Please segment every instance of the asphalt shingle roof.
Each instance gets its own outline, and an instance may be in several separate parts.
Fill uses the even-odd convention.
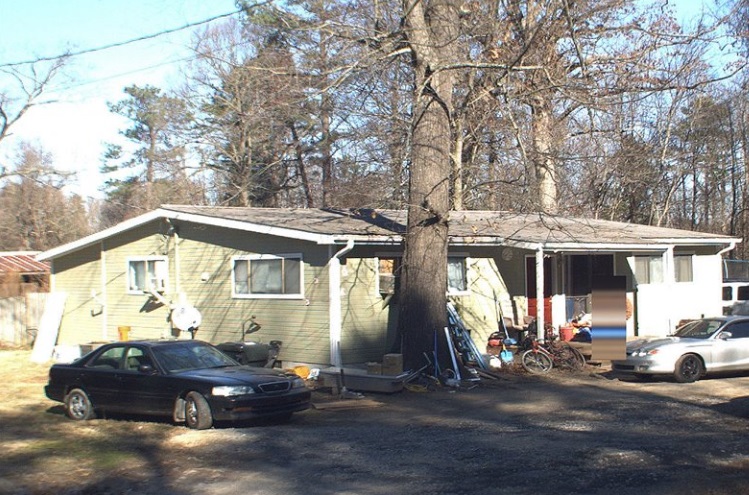
[[[488,238],[527,243],[570,243],[591,244],[600,243],[637,244],[663,242],[684,243],[714,240],[718,243],[727,243],[734,239],[728,236],[677,229],[591,219],[573,218],[533,213],[518,213],[495,211],[452,211],[449,218],[449,236],[466,240]],[[162,209],[211,218],[232,220],[311,233],[339,236],[384,236],[403,235],[406,230],[407,215],[405,211],[360,209],[355,210],[260,208],[189,206],[166,205]]]

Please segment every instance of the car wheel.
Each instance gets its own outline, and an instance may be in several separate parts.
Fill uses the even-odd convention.
[[[187,426],[192,429],[202,430],[211,428],[213,425],[213,419],[210,407],[206,399],[199,392],[191,392],[186,396],[185,403],[185,421]]]
[[[74,420],[81,421],[91,419],[95,417],[95,414],[93,406],[87,394],[81,389],[75,388],[67,394],[64,400],[65,412],[68,417]]]
[[[674,374],[675,380],[680,383],[689,383],[697,381],[702,376],[704,369],[701,359],[697,355],[691,354],[686,354],[677,361]]]

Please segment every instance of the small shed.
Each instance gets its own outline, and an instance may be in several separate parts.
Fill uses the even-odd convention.
[[[40,253],[33,251],[21,251],[17,252],[0,252],[0,343],[16,346],[24,346],[31,345],[34,341],[50,285],[50,269],[49,262],[40,261],[35,257]]]
[[[50,269],[49,262],[40,261],[36,259],[39,251],[17,251],[15,252],[0,252],[0,297],[14,297],[33,292],[49,292]]]

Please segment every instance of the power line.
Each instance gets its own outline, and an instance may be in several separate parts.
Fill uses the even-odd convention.
[[[82,55],[119,47],[177,32],[212,22],[216,20],[232,16],[236,14],[241,13],[243,9],[215,16],[204,20],[191,23],[176,28],[170,29],[128,40],[114,43],[93,48],[85,49],[74,52],[68,52],[60,55],[47,57],[41,57],[30,60],[0,64],[0,68],[7,67],[13,67],[32,64],[44,61],[53,61],[65,57],[70,57]]]

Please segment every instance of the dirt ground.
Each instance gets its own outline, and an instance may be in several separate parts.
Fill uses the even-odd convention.
[[[557,372],[542,378],[507,371],[497,380],[484,380],[475,388],[406,391],[391,395],[365,394],[365,399],[340,401],[325,388],[312,393],[317,408],[298,414],[287,424],[264,422],[228,426],[200,432],[152,419],[115,418],[76,423],[65,418],[59,405],[44,398],[43,390],[48,366],[30,363],[28,350],[0,350],[0,379],[6,388],[0,411],[0,494],[101,494],[218,495],[243,493],[269,495],[294,494],[536,494],[540,493],[633,494],[749,494],[749,374],[723,376],[685,385],[663,380],[643,383],[616,376],[604,368],[590,368],[582,373]]]

